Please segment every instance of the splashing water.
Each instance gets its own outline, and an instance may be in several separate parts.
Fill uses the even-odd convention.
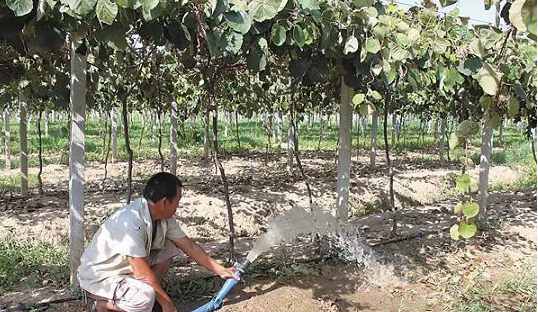
[[[335,218],[329,214],[317,209],[312,213],[307,212],[306,210],[300,207],[295,207],[282,215],[275,217],[271,223],[266,233],[254,243],[254,246],[247,256],[247,258],[251,263],[261,254],[273,246],[281,243],[290,242],[297,236],[301,234],[312,234],[310,233],[327,234],[337,232],[339,226]]]
[[[301,207],[295,207],[285,213],[274,218],[265,234],[255,241],[252,250],[247,254],[247,259],[252,262],[270,248],[279,244],[293,241],[298,235],[315,234],[328,236],[332,249],[337,251],[337,256],[344,261],[360,265],[364,268],[365,274],[367,279],[371,284],[379,286],[384,286],[388,284],[401,283],[400,279],[395,276],[393,267],[381,264],[374,252],[368,245],[365,240],[361,238],[357,229],[351,224],[343,224],[337,221],[335,217],[319,209],[315,209],[312,214]]]

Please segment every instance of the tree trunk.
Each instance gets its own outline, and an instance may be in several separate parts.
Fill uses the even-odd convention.
[[[178,150],[177,141],[177,115],[178,113],[177,108],[177,104],[174,100],[171,104],[170,117],[171,122],[170,131],[170,172],[176,176],[177,170],[177,148]]]
[[[499,146],[504,146],[504,125],[505,121],[503,120],[502,120],[500,125],[499,132]]]
[[[113,107],[110,113],[111,123],[111,139],[112,159],[112,163],[113,161],[114,163],[117,158],[117,134],[118,130],[117,115],[115,107]]]
[[[40,195],[43,195],[43,184],[42,180],[43,164],[42,149],[43,151],[42,142],[42,137],[41,124],[43,111],[39,110],[38,115],[37,121],[38,141],[38,153],[39,169],[37,177],[38,181],[38,190]]]
[[[288,146],[287,155],[287,169],[289,174],[293,174],[293,164],[295,145],[295,138],[293,120],[291,116],[290,114],[290,116],[288,128],[288,139],[287,148]]]
[[[209,115],[210,113],[209,109],[206,109],[205,113],[204,122],[205,120],[204,135],[204,143],[203,156],[203,160],[208,163],[209,157],[210,141],[211,143],[209,131],[210,117]]]
[[[162,151],[162,122],[163,124],[162,118],[163,120],[160,110],[157,112],[158,126],[158,152],[160,159],[160,171],[163,172],[164,170],[164,157]]]
[[[482,133],[481,153],[480,157],[479,180],[479,206],[480,208],[479,221],[481,225],[486,225],[487,221],[488,192],[489,174],[489,169],[491,161],[493,128],[488,126],[484,120],[483,124]]]
[[[387,168],[387,172],[389,179],[389,191],[390,209],[395,212],[396,212],[395,202],[394,197],[394,187],[393,183],[394,181],[393,177],[394,173],[390,157],[390,149],[388,141],[387,125],[388,121],[388,115],[389,105],[391,101],[390,95],[385,94],[385,106],[384,117],[383,132],[385,149],[385,153]],[[391,234],[393,235],[395,234],[397,225],[396,215],[395,213],[393,221]]]
[[[107,177],[107,171],[108,161],[110,153],[111,148],[112,130],[112,123],[110,123],[110,124],[107,128],[107,132],[108,142],[106,148],[105,160],[104,167],[104,176],[103,181],[106,181]]]
[[[10,113],[8,109],[6,108],[3,113],[4,125],[4,149],[5,169],[10,171],[11,167],[11,152],[10,143],[11,139],[10,132]]]
[[[45,137],[48,137],[49,135],[49,111],[47,110],[45,111],[44,120],[44,133]]]
[[[229,230],[229,243],[230,260],[235,259],[234,251],[235,229],[234,230],[233,212],[229,196],[229,186],[225,171],[221,163],[219,158],[218,129],[218,110],[215,104],[215,107],[213,113],[213,156],[215,164],[218,168],[220,173],[221,182],[223,183],[225,200],[226,205],[227,209]]]
[[[535,143],[536,143],[536,128],[534,129],[532,129],[531,136],[531,148],[533,155],[534,160],[537,164],[538,163],[537,158]]]
[[[351,158],[351,150],[352,136],[351,138],[352,120],[353,112],[351,103],[352,89],[346,85],[342,77],[341,85],[340,114],[339,141],[340,141],[338,157],[337,178],[337,192],[336,215],[338,219],[343,221],[347,220],[349,213],[349,196],[350,180]]]
[[[391,117],[392,117],[391,137],[391,145],[394,145],[396,140],[396,133],[398,130],[396,129],[400,126],[398,126],[398,121],[397,116],[394,112]]]
[[[323,118],[324,117],[320,116],[319,131],[319,136],[317,150],[319,153],[321,150],[321,143],[323,136],[324,125],[323,122]]]
[[[84,129],[86,105],[86,75],[87,57],[85,53],[85,47],[81,45],[82,41],[76,34],[72,34],[71,45],[71,70],[70,93],[71,121],[70,133],[69,184],[69,199],[70,227],[69,231],[70,257],[70,282],[73,287],[78,287],[78,282],[76,278],[76,272],[80,263],[80,258],[82,254],[84,246],[84,194],[85,140]]]
[[[127,100],[128,94],[125,94],[122,103],[122,109],[123,125],[125,144],[126,149],[128,156],[128,172],[127,181],[128,187],[127,204],[129,204],[131,200],[132,192],[132,180],[133,158],[133,152],[130,146],[129,129],[129,121]]]
[[[440,132],[438,138],[438,150],[440,162],[442,163],[445,161],[444,152],[445,146],[444,141],[445,137],[446,125],[446,119],[441,116],[440,119]]]
[[[371,134],[371,138],[370,159],[370,166],[372,169],[375,168],[376,155],[377,143],[376,145],[377,135],[378,115],[378,113],[375,109],[372,113],[372,119]]]
[[[27,130],[27,99],[25,94],[23,90],[20,90],[21,93],[19,97],[20,119],[19,124],[20,146],[20,162],[21,184],[21,192],[24,196],[28,195],[28,153]]]

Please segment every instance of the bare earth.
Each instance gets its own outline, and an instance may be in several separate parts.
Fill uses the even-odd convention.
[[[224,311],[445,311],[452,294],[451,287],[470,287],[478,275],[494,283],[501,283],[505,274],[514,273],[526,263],[536,264],[536,192],[495,193],[491,196],[490,217],[496,225],[473,240],[455,242],[450,239],[447,228],[454,223],[452,186],[446,174],[459,172],[457,167],[407,153],[406,157],[396,157],[396,180],[397,206],[402,210],[398,217],[399,239],[389,242],[392,214],[382,211],[387,192],[384,163],[380,156],[376,169],[369,169],[367,155],[353,156],[353,162],[350,203],[355,216],[352,221],[375,252],[379,263],[367,270],[358,265],[328,262],[319,259],[316,247],[304,242],[277,248],[256,263],[242,283],[225,304]],[[305,185],[297,171],[291,177],[286,170],[284,157],[273,156],[265,165],[263,155],[250,154],[230,157],[223,162],[229,180],[235,225],[239,238],[239,251],[243,254],[249,250],[253,239],[263,233],[270,219],[295,205],[307,206],[308,200]],[[48,165],[43,173],[47,195],[23,198],[16,194],[0,194],[0,239],[6,237],[66,244],[68,235],[68,167],[60,165]],[[205,166],[198,161],[182,159],[177,172],[185,182],[186,188],[177,216],[185,231],[203,244],[216,258],[225,259],[227,219],[220,180],[213,166]],[[87,188],[85,196],[85,211],[89,237],[103,219],[126,201],[126,162],[109,165],[109,178],[103,183],[103,164],[89,164],[86,170]],[[207,300],[221,284],[183,258],[178,260],[168,278],[168,289],[177,301],[180,311],[188,311]],[[334,207],[336,182],[334,154],[303,155],[306,173],[312,185],[316,207],[330,211]],[[43,281],[43,288],[27,288],[22,280],[12,293],[0,294],[0,306],[15,308],[18,303],[30,304],[73,296],[59,283]],[[146,178],[157,171],[159,164],[150,160],[134,164],[135,188],[139,193]],[[507,167],[493,167],[490,173],[492,184],[514,182],[519,176],[518,171]],[[80,300],[39,306],[50,311],[83,311]],[[515,305],[514,298],[496,298],[500,311]],[[17,174],[15,170],[4,174]]]

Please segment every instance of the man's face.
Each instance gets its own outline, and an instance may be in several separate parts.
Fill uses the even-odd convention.
[[[173,200],[169,200],[165,198],[164,202],[164,206],[166,214],[166,218],[169,218],[175,215],[176,212],[179,205],[180,200],[182,196],[182,188],[178,187],[176,196]]]

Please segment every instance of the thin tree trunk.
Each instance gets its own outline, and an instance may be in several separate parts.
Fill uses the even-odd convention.
[[[28,154],[27,131],[27,99],[22,89],[19,97],[20,119],[19,125],[20,141],[20,162],[21,184],[21,192],[24,196],[28,195]]]
[[[484,120],[483,124],[482,133],[481,153],[480,157],[479,180],[479,204],[480,210],[479,219],[479,223],[484,226],[487,222],[487,214],[488,198],[489,168],[491,163],[492,143],[493,128],[489,127]]]
[[[161,172],[164,171],[164,157],[162,151],[162,118],[160,110],[157,112],[158,126],[158,151],[160,159],[160,170]]]
[[[395,212],[393,221],[391,234],[394,235],[396,231],[397,224],[396,215],[396,210],[394,196],[394,187],[393,183],[394,181],[393,177],[394,173],[390,157],[390,149],[388,141],[387,125],[388,121],[388,116],[389,104],[391,100],[390,95],[386,94],[385,97],[385,104],[384,119],[383,130],[384,134],[385,154],[387,166],[387,172],[389,179],[389,191],[390,209]]]
[[[219,156],[218,131],[218,110],[215,103],[215,107],[213,113],[213,123],[212,127],[213,131],[213,153],[215,165],[217,166],[220,173],[221,182],[223,183],[224,189],[225,201],[227,209],[229,230],[229,243],[230,260],[235,259],[234,244],[235,237],[235,233],[233,217],[233,212],[229,196],[229,186],[225,171],[220,161]],[[210,96],[210,100],[212,100],[211,95]]]
[[[240,149],[241,151],[241,145],[240,140],[239,129],[238,112],[236,109],[235,113],[235,117],[236,133],[236,137],[239,151]]]
[[[44,131],[45,137],[48,137],[49,135],[49,111],[47,110],[45,111],[44,120]]]
[[[322,115],[320,118],[320,125],[319,136],[317,150],[319,153],[321,150],[321,142],[322,140],[324,127]]]
[[[203,160],[207,163],[209,159],[210,139],[209,128],[210,120],[209,122],[210,116],[209,117],[210,112],[209,109],[206,109],[204,120],[205,120],[204,135],[204,141]]]
[[[43,195],[43,183],[42,179],[43,165],[43,161],[42,152],[43,148],[42,143],[42,138],[41,123],[43,111],[39,110],[38,115],[37,121],[38,141],[39,146],[38,147],[38,153],[39,169],[37,177],[38,181],[38,190],[40,195]]]
[[[112,142],[111,140],[112,158],[112,162],[115,162],[117,158],[117,136],[118,128],[117,115],[115,107],[113,107],[110,113],[111,123],[111,136]]]
[[[4,149],[5,169],[10,171],[11,167],[11,152],[10,143],[11,139],[10,132],[10,113],[8,109],[6,108],[3,113],[4,123]]]
[[[127,179],[128,189],[127,204],[129,204],[131,200],[132,194],[132,180],[133,158],[133,152],[130,146],[129,127],[129,123],[128,108],[127,99],[128,95],[125,95],[122,102],[122,109],[123,125],[125,144],[126,149],[128,156],[128,174]]]
[[[296,162],[306,186],[309,199],[309,204],[311,212],[313,212],[313,198],[312,193],[309,182],[308,183],[308,178],[305,173],[300,159],[299,152],[298,135],[297,126],[297,122],[294,114],[295,112],[295,106],[293,102],[294,89],[291,94],[290,117],[290,127],[292,128],[293,140],[293,153],[295,157]]]
[[[537,158],[535,143],[536,141],[536,129],[533,129],[532,133],[531,134],[531,147],[533,155],[534,160],[537,164],[538,163]]]
[[[170,131],[170,172],[175,175],[177,171],[177,148],[178,150],[177,143],[177,104],[174,100],[171,104],[170,118],[171,122]]]
[[[444,142],[446,127],[446,120],[447,119],[442,116],[438,119],[440,119],[440,132],[438,138],[438,147],[439,159],[442,164],[445,161],[444,152],[445,145]]]
[[[106,181],[107,177],[107,171],[108,161],[110,153],[111,148],[112,132],[112,123],[110,123],[110,124],[107,128],[107,132],[108,142],[106,148],[105,160],[104,169],[104,176],[103,181]]]
[[[105,117],[105,123],[101,135],[103,135],[103,141],[102,145],[103,155],[101,156],[105,156],[106,151],[107,152],[106,148],[107,144],[108,130],[108,119],[109,118]]]
[[[377,135],[378,115],[378,113],[375,109],[372,113],[372,119],[371,134],[371,138],[370,159],[370,166],[372,169],[375,168],[377,143],[376,145]]]
[[[293,155],[295,148],[294,130],[293,121],[291,116],[290,114],[290,118],[288,128],[288,137],[287,164],[287,169],[289,174],[293,174],[293,161],[294,155]]]
[[[347,220],[349,213],[349,197],[350,181],[351,159],[351,150],[352,138],[351,133],[353,112],[351,102],[351,95],[352,89],[346,85],[342,77],[341,86],[341,94],[339,114],[340,116],[339,139],[340,144],[338,154],[337,179],[337,192],[336,215],[339,220]]]
[[[84,246],[84,195],[85,141],[84,129],[86,106],[86,75],[87,57],[85,53],[85,47],[81,47],[82,41],[76,34],[72,34],[71,47],[71,70],[70,93],[71,121],[70,133],[69,166],[69,175],[70,179],[69,186],[69,200],[70,222],[69,236],[70,248],[70,282],[73,287],[78,287],[78,282],[76,278],[76,272],[79,266]],[[80,51],[76,48],[80,47]]]

